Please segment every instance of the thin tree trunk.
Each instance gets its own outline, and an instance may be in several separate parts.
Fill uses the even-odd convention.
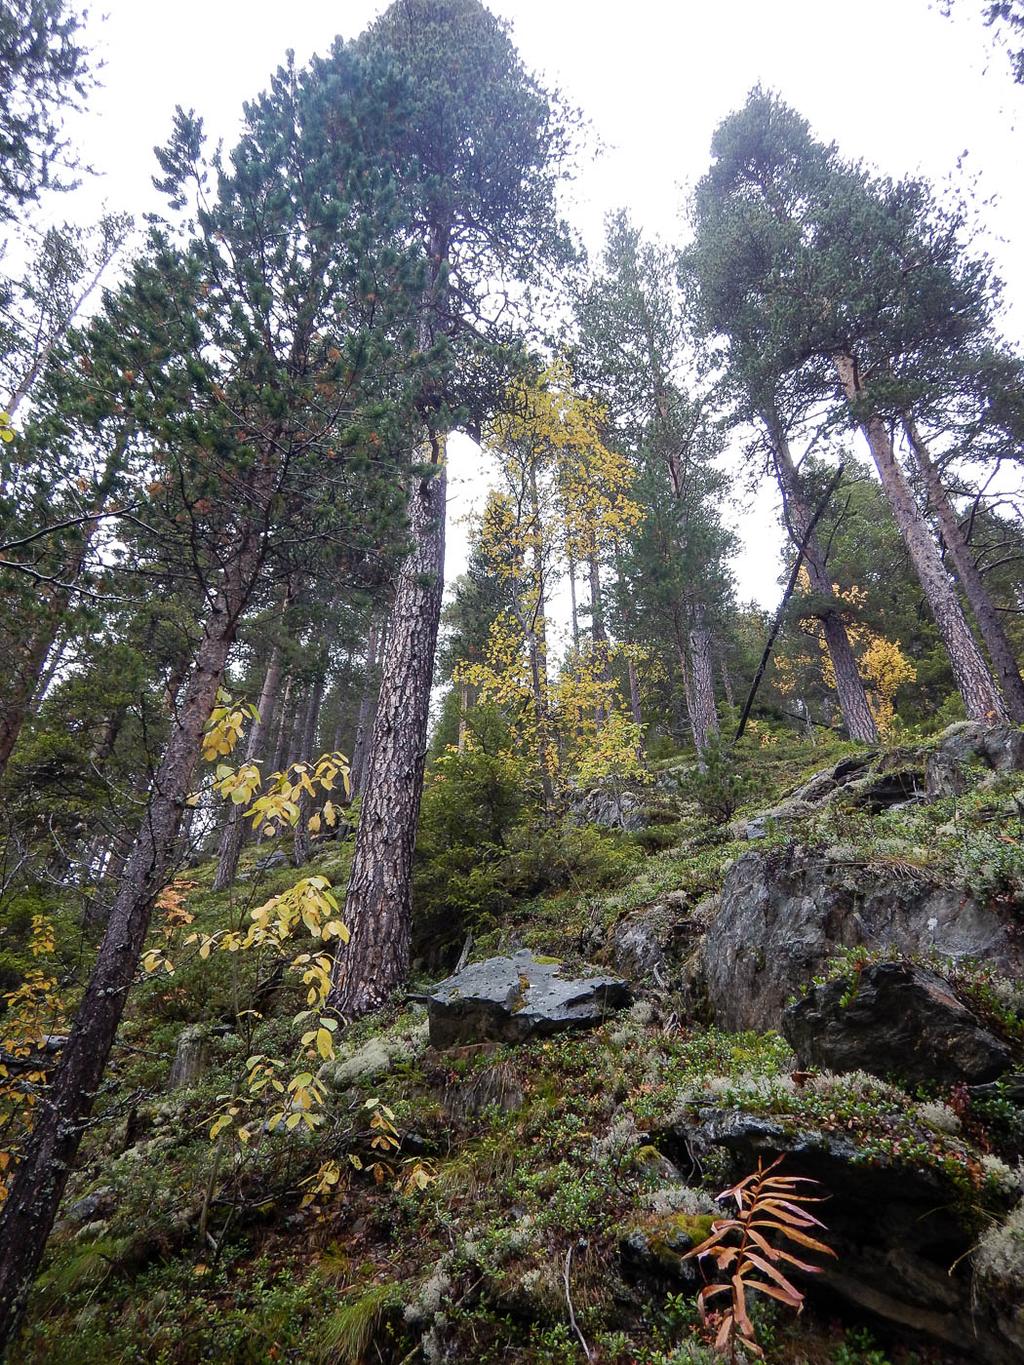
[[[877,414],[863,411],[866,397],[853,356],[840,353],[833,357],[839,379],[868,444],[884,490],[948,654],[959,691],[970,719],[995,721],[1009,719],[997,686],[976,642],[942,562],[935,540],[897,461],[886,426]]]
[[[692,680],[694,737],[698,755],[702,755],[707,749],[713,735],[718,735],[719,729],[714,693],[711,646],[711,634],[706,622],[703,607],[699,602],[694,608],[692,624],[689,634],[689,649],[692,668]]]
[[[783,500],[787,523],[794,544],[799,545],[806,540],[803,556],[812,590],[819,599],[835,599],[835,593],[827,568],[825,556],[816,533],[805,537],[812,513],[806,502],[800,480],[781,421],[775,412],[767,412],[765,418],[771,440],[777,480]],[[819,616],[836,683],[836,692],[849,738],[867,743],[878,743],[878,734],[845,625],[837,609],[825,609]]]
[[[379,684],[377,678],[377,655],[379,639],[379,625],[376,619],[372,617],[368,630],[364,668],[364,677],[358,712],[351,766],[351,792],[353,799],[361,795],[364,785],[375,707]]]
[[[720,656],[719,661],[719,668],[725,699],[729,708],[733,708],[735,703],[730,672],[727,662],[724,656]]]
[[[687,715],[694,744],[697,745],[698,724],[695,711],[695,702],[690,674],[690,667],[687,655],[687,645],[679,608],[673,610],[673,623],[677,662],[679,666]]]
[[[0,1216],[0,1350],[17,1324],[51,1229],[99,1088],[137,968],[155,899],[165,884],[199,753],[201,735],[216,698],[239,617],[250,592],[260,560],[259,540],[247,533],[233,564],[232,580],[209,617],[160,765],[155,775],[148,805],[111,910],[96,962],[46,1099],[37,1109],[35,1125]]]
[[[991,660],[1011,719],[1019,723],[1024,721],[1024,685],[1015,654],[961,529],[960,524],[925,443],[911,420],[905,419],[903,423],[911,451],[924,478],[930,508],[937,520],[942,538]]]
[[[443,593],[447,480],[442,442],[434,445],[435,477],[417,479],[411,491],[409,511],[411,548],[400,569],[382,663],[382,677],[344,916],[352,938],[336,959],[331,1002],[345,1017],[356,1018],[380,1006],[403,979],[408,969],[411,913],[411,864],[422,789],[433,666]]]
[[[279,642],[274,641],[258,704],[258,719],[252,724],[244,759],[248,763],[258,761],[269,734],[283,670],[283,651]],[[229,805],[227,820],[222,830],[218,852],[218,862],[213,884],[214,891],[224,890],[234,882],[246,828],[240,806]],[[269,774],[263,769],[264,778]]]
[[[734,743],[742,738],[759,688],[766,671],[775,641],[782,626],[788,604],[796,586],[807,545],[812,537],[816,526],[842,479],[844,467],[840,464],[811,517],[797,546],[797,554],[783,596],[768,634],[762,654],[745,702],[734,737]]]

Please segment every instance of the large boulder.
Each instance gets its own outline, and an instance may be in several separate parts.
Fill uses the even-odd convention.
[[[483,1041],[520,1042],[530,1037],[601,1025],[609,1013],[630,1003],[628,983],[617,977],[602,975],[574,977],[563,971],[560,961],[535,957],[528,949],[507,957],[497,957],[473,964],[436,985],[426,997],[431,1043],[436,1049]]]
[[[782,1026],[802,1068],[817,1067],[837,1072],[862,1070],[884,1079],[896,1079],[911,1087],[928,1082],[976,1085],[992,1080],[1007,1070],[1013,1061],[1009,1047],[987,1029],[956,997],[946,980],[936,972],[905,962],[882,962],[863,968],[852,985],[843,979],[816,987],[784,1012]]]
[[[987,1311],[975,1312],[976,1290],[969,1257],[978,1235],[960,1191],[941,1170],[879,1154],[868,1164],[849,1137],[841,1132],[793,1131],[775,1118],[710,1106],[659,1139],[671,1155],[699,1161],[715,1151],[728,1155],[733,1177],[749,1174],[760,1157],[786,1156],[784,1174],[808,1176],[820,1182],[828,1201],[815,1211],[828,1227],[822,1238],[836,1254],[835,1261],[809,1255],[823,1272],[802,1282],[811,1293],[831,1292],[858,1310],[906,1332],[913,1344],[939,1343],[991,1365],[1008,1365],[1019,1360],[1019,1322],[1004,1325]]]
[[[926,781],[928,795],[933,798],[964,792],[972,782],[968,769],[970,764],[980,765],[994,773],[1024,771],[1024,730],[1008,724],[991,726],[975,721],[965,721],[949,727],[940,737],[938,745],[926,757]]]
[[[1024,964],[1024,951],[999,913],[958,891],[927,880],[795,845],[786,849],[746,853],[731,865],[724,879],[720,911],[708,929],[701,952],[701,969],[707,998],[716,1024],[728,1030],[779,1028],[787,1001],[813,979],[839,948],[863,946],[893,950],[896,956],[934,953],[954,959],[978,957],[997,969],[1019,974]]]

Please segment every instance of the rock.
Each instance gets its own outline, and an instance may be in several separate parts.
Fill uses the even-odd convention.
[[[611,928],[603,955],[618,973],[633,981],[653,981],[664,986],[675,964],[688,954],[701,927],[693,918],[684,912],[685,896],[670,892],[661,902],[620,918]]]
[[[631,1002],[628,984],[617,977],[597,975],[583,978],[564,977],[559,960],[536,958],[526,949],[509,957],[496,957],[472,965],[437,984],[426,998],[431,1044],[439,1048],[486,1040],[520,1042],[529,1037],[600,1025],[610,1012]]]
[[[957,1189],[940,1170],[879,1155],[867,1164],[846,1135],[813,1131],[789,1132],[776,1120],[739,1111],[708,1108],[673,1133],[681,1161],[690,1152],[699,1159],[717,1150],[730,1155],[733,1178],[749,1173],[761,1157],[787,1156],[784,1174],[808,1176],[820,1182],[829,1201],[816,1212],[828,1226],[822,1238],[836,1253],[836,1261],[810,1256],[823,1272],[801,1283],[813,1295],[824,1289],[907,1333],[916,1347],[929,1341],[966,1352],[986,1365],[1010,1365],[1020,1359],[1017,1340],[995,1317],[974,1311],[976,1289],[968,1257],[978,1235]]]
[[[72,1203],[64,1213],[63,1222],[73,1224],[88,1224],[95,1221],[108,1219],[115,1210],[116,1202],[114,1191],[110,1186],[104,1186],[95,1190]]]
[[[971,1098],[983,1099],[1002,1098],[1015,1105],[1024,1108],[1024,1074],[1016,1073],[1004,1075],[996,1082],[990,1082],[969,1087]]]
[[[598,787],[575,795],[569,802],[569,817],[572,822],[579,825],[589,824],[630,832],[644,828],[648,822],[643,801],[635,792],[610,787]]]
[[[669,1214],[649,1214],[621,1233],[619,1243],[619,1256],[624,1278],[633,1283],[641,1282],[647,1287],[678,1292],[682,1290],[695,1292],[704,1280],[695,1259],[687,1259],[685,1255],[708,1236],[714,1215]]]
[[[976,1294],[981,1312],[1021,1353],[1020,1358],[1024,1358],[1024,1201],[1001,1222],[992,1224],[982,1236],[974,1257]]]
[[[975,721],[966,721],[951,726],[940,736],[938,746],[926,756],[926,783],[928,796],[934,798],[963,792],[971,783],[966,769],[969,762],[979,762],[995,773],[1024,771],[1024,731],[1009,724],[991,726]]]
[[[897,1079],[909,1089],[926,1082],[975,1085],[991,1080],[1006,1071],[1013,1060],[1008,1046],[993,1034],[956,998],[945,979],[935,972],[909,963],[888,962],[869,965],[859,972],[849,1003],[842,1002],[850,987],[846,980],[835,981],[816,987],[783,1014],[782,1031],[795,1051],[800,1068],[817,1067],[837,1072],[863,1070],[884,1079]]]
[[[268,871],[283,867],[292,865],[286,854],[281,850],[277,850],[257,859],[250,870],[239,873],[236,879],[240,881],[250,881]]]
[[[747,852],[730,865],[724,880],[720,911],[710,925],[700,952],[700,967],[707,999],[716,1023],[727,1030],[778,1028],[788,999],[809,983],[839,948],[863,945],[893,949],[899,956],[934,953],[955,959],[973,956],[1010,975],[1021,974],[1024,951],[999,913],[959,892],[922,878],[897,875],[883,867],[832,861],[827,855],[797,845],[781,850]]]
[[[876,750],[847,757],[831,767],[819,771],[792,794],[790,799],[812,804],[819,804],[835,790],[856,778],[879,756]]]
[[[924,775],[920,768],[902,767],[884,771],[874,772],[838,788],[833,798],[873,814],[889,809],[914,803],[925,796]]]
[[[209,1033],[205,1025],[196,1024],[187,1027],[179,1034],[175,1053],[167,1083],[168,1091],[194,1086],[207,1069],[209,1062]]]

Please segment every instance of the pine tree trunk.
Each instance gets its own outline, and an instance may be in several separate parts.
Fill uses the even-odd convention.
[[[442,447],[435,450],[436,476],[414,482],[409,505],[411,548],[400,569],[382,662],[382,677],[344,916],[352,941],[338,953],[330,1002],[349,1020],[380,1007],[402,980],[408,970],[411,909],[411,868],[426,752],[429,702],[444,583],[446,476]]]
[[[37,1108],[35,1125],[0,1217],[0,1351],[14,1330],[51,1229],[90,1114],[138,966],[154,900],[165,884],[199,753],[201,734],[214,704],[239,617],[250,592],[259,561],[259,543],[247,535],[233,564],[232,582],[211,613],[152,786],[150,799],[111,909],[97,959],[46,1100]]]
[[[687,644],[679,607],[673,611],[673,623],[677,662],[679,666],[687,715],[694,743],[697,747],[698,722],[695,709],[695,701],[691,682],[690,667],[687,655]]]
[[[989,655],[1011,719],[1018,723],[1024,722],[1024,685],[1015,654],[961,529],[958,519],[925,443],[912,422],[905,420],[903,424],[911,451],[924,479],[930,508],[937,520],[942,538]]]
[[[824,610],[819,617],[836,681],[836,690],[840,708],[849,738],[871,744],[878,742],[878,734],[845,625],[838,610]],[[777,480],[783,499],[787,522],[794,544],[798,546],[803,542],[812,514],[805,500],[799,478],[781,422],[775,414],[769,413],[766,418],[771,440]],[[805,540],[804,559],[812,591],[820,599],[833,599],[835,594],[819,539],[815,533]]]
[[[283,651],[279,643],[275,642],[272,648],[258,704],[258,717],[251,729],[245,755],[245,762],[258,761],[269,734],[283,670]],[[232,804],[228,810],[227,821],[222,831],[218,851],[218,862],[213,885],[215,891],[224,890],[234,882],[246,828],[241,808]],[[263,777],[268,776],[268,770],[263,768]]]
[[[692,625],[689,634],[689,649],[692,668],[691,683],[693,706],[694,737],[698,755],[702,755],[706,750],[712,736],[720,733],[714,693],[711,642],[711,634],[706,624],[703,606],[698,603],[694,608]]]
[[[379,627],[376,619],[371,619],[367,637],[363,685],[359,706],[353,749],[351,768],[351,793],[353,799],[361,794],[363,789],[373,723],[374,707],[378,691],[378,681],[376,676]]]
[[[865,395],[853,356],[838,353],[834,359],[840,382],[866,439],[895,518],[950,659],[953,672],[969,718],[988,721],[1007,720],[1007,712],[993,678],[978,647],[944,567],[931,531],[897,462],[887,428],[879,415],[864,411]]]

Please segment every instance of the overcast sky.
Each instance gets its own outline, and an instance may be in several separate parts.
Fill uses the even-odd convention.
[[[944,20],[933,0],[862,0],[844,7],[815,0],[632,0],[626,4],[587,0],[493,0],[491,9],[510,20],[523,58],[585,111],[606,151],[583,168],[572,194],[571,213],[590,250],[599,250],[605,213],[623,205],[646,230],[679,241],[684,190],[705,171],[712,130],[757,81],[774,89],[809,119],[817,135],[888,173],[923,172],[939,185],[973,183],[984,200],[991,249],[1008,284],[1007,332],[1024,335],[1024,259],[1019,248],[1024,209],[1019,123],[1024,97],[977,17],[981,0],[959,0],[957,21]],[[155,206],[153,145],[166,141],[176,103],[202,114],[211,137],[232,141],[243,101],[257,93],[290,47],[300,62],[329,46],[336,33],[354,37],[385,5],[372,0],[189,0],[100,0],[105,20],[94,27],[104,63],[103,82],[77,132],[82,154],[102,175],[59,207],[83,218],[105,205],[138,213]],[[771,606],[779,596],[777,509],[768,489],[752,505],[732,512],[746,547],[735,564],[740,597]],[[452,451],[453,523],[449,541],[449,578],[465,563],[464,512],[481,497],[480,461],[469,441],[460,441]]]

